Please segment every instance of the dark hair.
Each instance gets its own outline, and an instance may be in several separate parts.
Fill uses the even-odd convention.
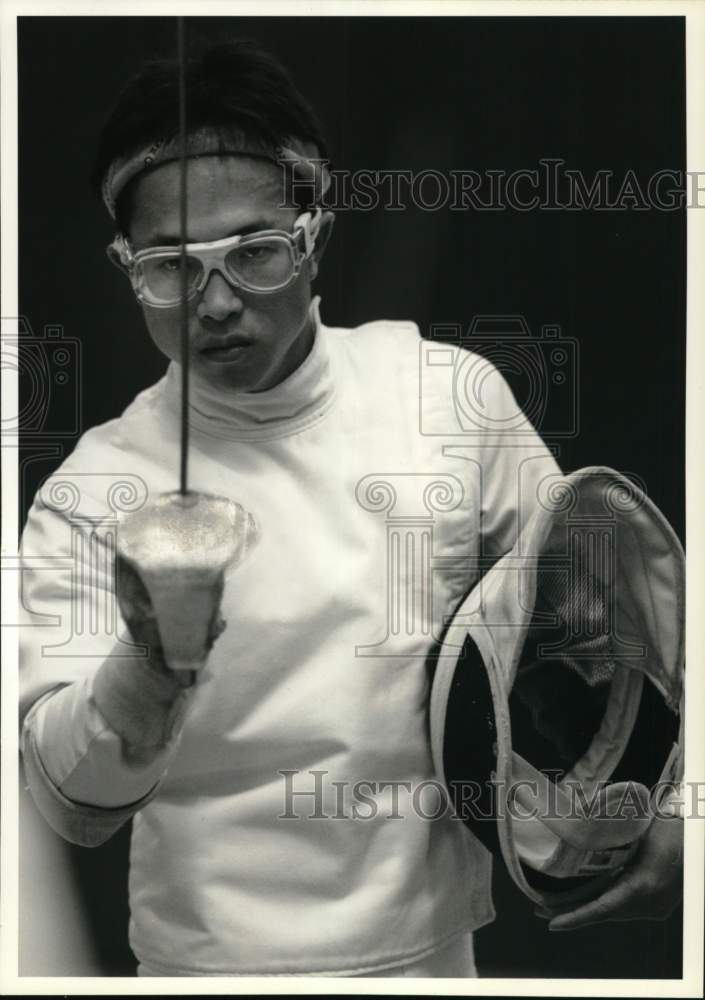
[[[294,137],[314,143],[321,158],[328,160],[328,149],[318,120],[311,106],[295,87],[288,73],[274,57],[248,39],[211,45],[188,58],[185,69],[187,125],[189,132],[208,127],[230,134],[234,129],[252,140],[274,146],[281,145],[287,137]],[[122,91],[101,132],[98,150],[91,173],[91,187],[100,196],[102,179],[115,157],[129,154],[158,138],[170,139],[178,135],[178,61],[174,58],[150,60]],[[124,230],[129,212],[129,193],[132,185],[128,184],[117,199],[116,216],[119,227]]]

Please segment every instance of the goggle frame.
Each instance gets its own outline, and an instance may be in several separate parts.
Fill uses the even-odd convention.
[[[221,274],[231,287],[241,289],[253,294],[273,294],[286,288],[298,278],[304,263],[312,255],[320,228],[322,213],[320,206],[316,206],[314,213],[307,211],[298,216],[294,223],[293,232],[273,229],[242,235],[235,235],[214,241],[185,244],[186,254],[200,259],[204,271],[187,295],[188,301],[203,292],[214,270]],[[266,288],[258,288],[236,279],[225,269],[225,255],[238,247],[252,245],[273,238],[280,239],[288,245],[292,261],[292,271],[289,277],[278,285]],[[140,266],[145,260],[154,259],[160,256],[181,259],[181,245],[149,247],[135,253],[128,239],[119,232],[106,249],[109,259],[120,269],[127,273],[137,299],[151,308],[175,308],[181,301],[181,294],[168,302],[152,300],[145,292]]]

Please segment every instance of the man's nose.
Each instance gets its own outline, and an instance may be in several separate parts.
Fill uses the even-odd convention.
[[[213,270],[210,275],[201,295],[197,309],[197,313],[200,319],[209,318],[216,321],[222,321],[232,314],[242,312],[243,303],[238,291],[220,272]]]

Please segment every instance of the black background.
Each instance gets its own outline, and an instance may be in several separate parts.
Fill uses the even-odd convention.
[[[685,170],[684,24],[681,18],[339,18],[188,18],[188,39],[250,36],[277,55],[321,116],[335,166],[342,169],[477,170],[536,168],[541,158],[557,157],[590,179],[599,168],[613,171],[618,183],[630,168],[644,184],[659,169]],[[569,439],[551,438],[561,411],[543,429],[565,471],[601,463],[639,477],[682,538],[684,533],[685,211],[424,211],[411,205],[404,211],[340,212],[317,286],[326,324],[350,326],[372,319],[414,319],[426,336],[434,323],[469,325],[475,315],[522,314],[536,335],[544,324],[557,324],[578,350],[579,434]],[[173,55],[177,47],[175,18],[20,18],[19,49],[20,306],[35,336],[42,341],[46,326],[60,326],[69,346],[69,382],[56,383],[39,424],[21,439],[21,503],[24,511],[39,483],[73,447],[76,412],[83,430],[118,415],[139,390],[159,379],[166,364],[149,340],[128,284],[103,254],[113,232],[106,212],[90,193],[87,179],[99,129],[117,91],[147,55]],[[681,920],[603,925],[568,934],[550,934],[498,865],[494,880],[498,921],[477,934],[478,967],[483,975],[668,977],[681,975]],[[130,974],[134,965],[126,943],[127,830],[96,851],[69,848],[106,974]],[[24,406],[37,384],[20,370]]]

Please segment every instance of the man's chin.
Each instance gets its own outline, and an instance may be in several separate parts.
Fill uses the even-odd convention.
[[[216,364],[212,363],[205,365],[200,363],[192,367],[193,374],[197,376],[200,382],[216,390],[235,391],[243,392],[256,391],[258,382],[257,374],[234,362]]]

